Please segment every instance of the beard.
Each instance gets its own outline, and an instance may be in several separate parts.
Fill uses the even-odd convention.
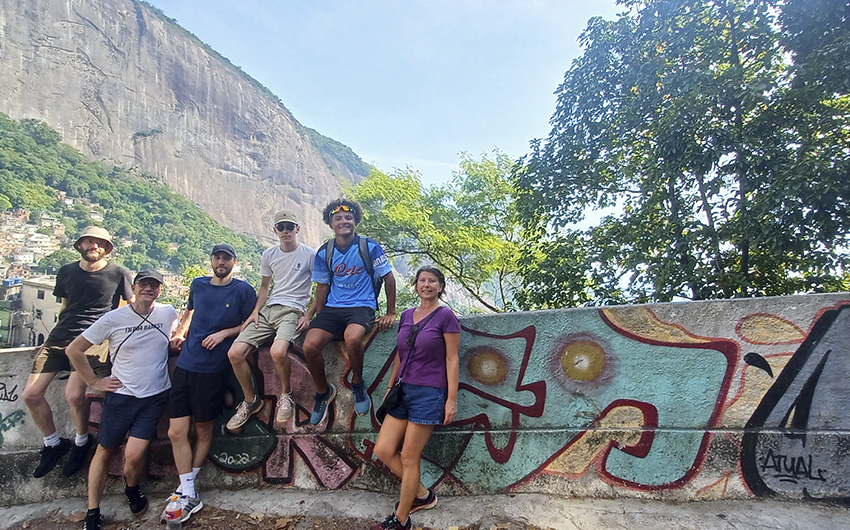
[[[93,263],[101,260],[105,256],[105,252],[101,250],[100,251],[96,251],[84,251],[80,253],[82,259],[90,263]]]
[[[213,271],[213,272],[216,277],[220,279],[224,279],[225,278],[230,274],[231,270],[226,269],[222,268],[218,268]]]

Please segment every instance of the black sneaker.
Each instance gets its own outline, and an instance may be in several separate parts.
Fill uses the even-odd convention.
[[[409,516],[406,524],[402,524],[398,519],[395,514],[391,514],[382,523],[370,526],[370,530],[408,530],[412,528],[412,522]]]
[[[60,438],[60,443],[56,446],[50,447],[46,446],[41,449],[40,463],[33,472],[33,478],[41,478],[51,471],[56,465],[61,458],[71,448],[72,442],[68,439],[64,438]]]
[[[437,505],[437,497],[431,489],[428,489],[428,494],[425,499],[414,498],[411,508],[409,513],[413,513],[420,510],[430,509]],[[399,503],[397,502],[395,506],[396,511],[398,509]]]
[[[138,486],[132,488],[128,487],[125,487],[125,495],[127,496],[130,508],[132,513],[137,516],[142,514],[148,509],[148,501],[143,493]]]
[[[84,530],[100,530],[101,528],[102,514],[101,516],[99,508],[94,509],[90,509],[86,512],[86,516]]]
[[[87,463],[88,455],[93,444],[93,437],[90,432],[87,436],[87,442],[82,446],[77,446],[75,442],[70,451],[69,456],[62,469],[62,474],[66,476],[71,476],[78,472]]]

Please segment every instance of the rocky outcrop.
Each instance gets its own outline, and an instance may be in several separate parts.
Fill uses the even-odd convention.
[[[302,239],[316,244],[329,233],[322,223],[320,209],[339,193],[343,179],[359,179],[364,173],[323,157],[299,124],[274,95],[180,27],[140,1],[121,0],[0,0],[0,110],[14,118],[39,118],[60,132],[64,140],[94,158],[125,167],[134,167],[157,176],[225,226],[269,241],[273,213],[284,206],[302,213]]]

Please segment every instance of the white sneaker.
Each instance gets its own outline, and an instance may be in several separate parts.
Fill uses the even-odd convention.
[[[294,411],[294,403],[291,396],[291,392],[281,394],[277,409],[276,417],[276,421],[280,423],[288,422],[292,418]]]

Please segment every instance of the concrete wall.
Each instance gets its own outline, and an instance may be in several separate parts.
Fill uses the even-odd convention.
[[[790,498],[850,498],[850,382],[850,293],[837,294],[534,312],[462,318],[458,420],[450,427],[436,430],[425,452],[422,481],[444,493],[545,492],[567,496],[636,497],[688,500],[741,498],[772,494]],[[292,370],[297,417],[286,425],[276,425],[272,419],[280,388],[267,352],[260,353],[256,378],[264,387],[265,410],[238,435],[225,435],[222,428],[241,395],[234,380],[226,411],[219,420],[210,460],[199,480],[201,487],[244,487],[355,488],[396,491],[397,481],[371,454],[378,426],[373,417],[354,416],[344,351],[336,343],[324,351],[329,372],[342,388],[326,422],[314,427],[307,422],[314,392],[303,359],[296,352]],[[0,464],[0,506],[32,499],[84,494],[85,477],[64,478],[56,471],[39,481],[28,477],[37,460],[40,437],[19,397],[31,365],[32,351],[0,353]],[[392,331],[370,335],[364,375],[374,400],[381,400],[397,335]],[[163,420],[159,440],[152,448],[146,490],[170,491],[177,483]],[[73,432],[59,384],[50,391],[64,436]],[[95,401],[91,417],[94,429],[99,419],[99,403]],[[116,479],[109,486],[117,491],[122,484]],[[120,462],[112,470],[120,476]]]

